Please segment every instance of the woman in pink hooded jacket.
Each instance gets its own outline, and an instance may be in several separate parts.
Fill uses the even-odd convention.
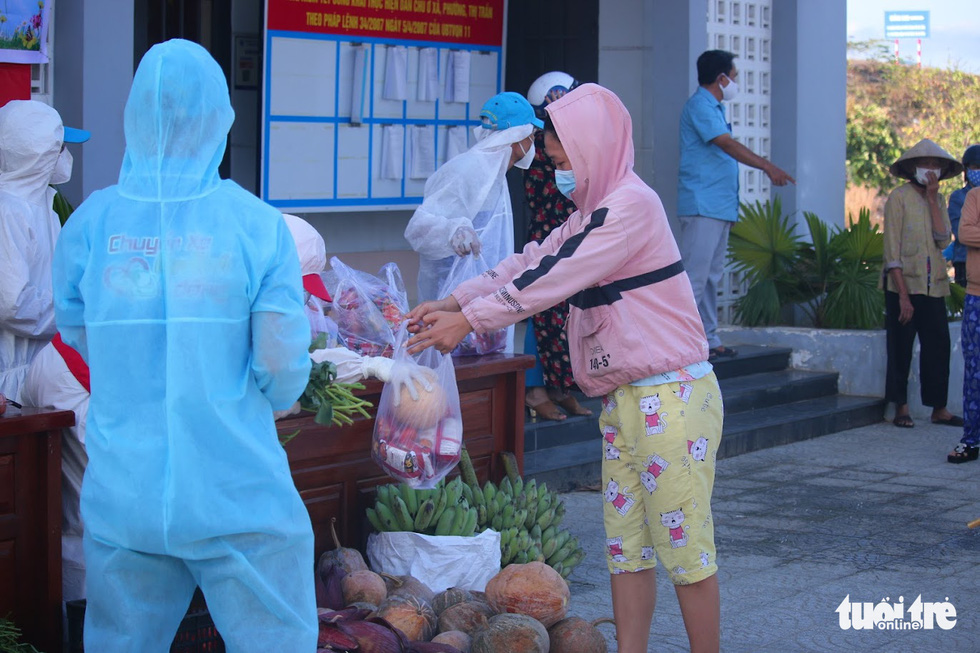
[[[470,331],[481,333],[515,323],[568,298],[569,303],[568,338],[575,381],[590,396],[603,396],[603,411],[600,417],[605,527],[619,650],[623,653],[646,651],[656,594],[654,552],[674,583],[693,652],[719,650],[719,597],[710,501],[723,416],[720,392],[708,358],[708,348],[691,287],[659,197],[633,171],[634,156],[631,117],[614,93],[596,84],[585,84],[548,106],[545,133],[546,152],[555,161],[557,185],[580,209],[542,243],[532,243],[488,272],[458,287],[449,297],[420,305],[408,315],[414,336],[407,342],[411,354],[430,346],[447,353]]]

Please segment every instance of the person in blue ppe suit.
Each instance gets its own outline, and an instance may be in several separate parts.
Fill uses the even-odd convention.
[[[64,342],[79,351],[89,365],[91,390],[86,439],[89,461],[81,492],[87,599],[83,646],[88,651],[167,652],[196,586],[201,586],[215,623],[229,651],[315,651],[317,638],[312,524],[293,482],[274,424],[272,411],[288,409],[304,390],[310,373],[309,326],[304,310],[297,249],[279,212],[217,173],[234,115],[222,69],[201,46],[182,39],[152,46],[137,69],[124,114],[126,149],[118,184],[92,194],[69,219],[57,244],[53,269],[56,321]]]
[[[72,170],[72,156],[65,144],[86,142],[89,132],[65,127],[58,112],[40,101],[13,100],[0,108],[0,393],[16,401],[21,401],[20,388],[32,360],[55,334],[54,313],[51,282],[51,263],[55,245],[61,226],[53,207],[56,190],[50,186],[68,181]]]

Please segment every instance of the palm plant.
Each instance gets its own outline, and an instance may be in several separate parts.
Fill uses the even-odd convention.
[[[729,241],[729,252],[736,271],[742,274],[749,286],[748,291],[734,304],[737,322],[747,326],[780,324],[784,307],[795,305],[800,307],[815,327],[872,329],[881,326],[883,314],[883,296],[877,285],[882,260],[883,237],[876,225],[871,225],[870,212],[864,208],[849,229],[830,228],[813,213],[803,213],[810,236],[809,243],[796,234],[787,216],[782,215],[779,197],[771,202],[741,205],[741,220],[733,227]]]

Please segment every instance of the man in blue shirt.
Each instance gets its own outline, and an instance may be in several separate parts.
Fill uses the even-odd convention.
[[[680,248],[685,268],[691,281],[709,346],[709,360],[736,355],[735,350],[722,345],[717,333],[717,295],[724,269],[729,231],[738,218],[738,162],[748,165],[766,172],[773,185],[782,186],[795,180],[766,159],[757,155],[733,138],[730,124],[726,120],[722,100],[731,101],[737,94],[737,70],[733,61],[735,54],[719,50],[709,50],[698,56],[697,67],[699,87],[684,106],[680,123],[680,164],[678,194],[678,214],[681,225]]]

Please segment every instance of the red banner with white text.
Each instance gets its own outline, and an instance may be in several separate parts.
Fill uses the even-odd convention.
[[[267,28],[271,30],[377,38],[389,40],[411,40],[502,47],[504,0],[267,0]]]

